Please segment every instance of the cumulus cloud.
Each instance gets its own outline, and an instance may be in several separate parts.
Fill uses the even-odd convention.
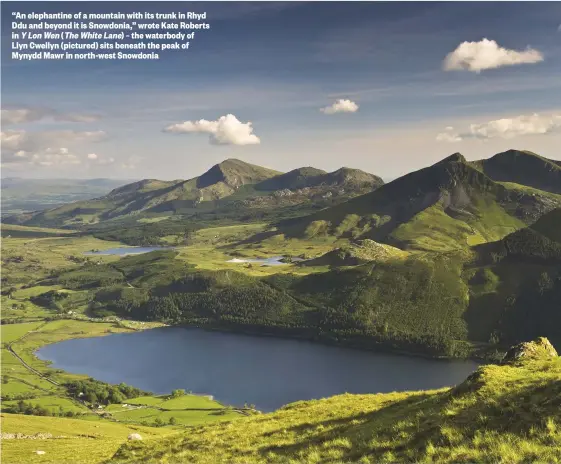
[[[81,163],[81,161],[76,154],[70,153],[66,147],[56,148],[57,149],[49,148],[40,153],[35,153],[25,156],[29,164],[43,166],[77,165]]]
[[[440,133],[436,136],[436,140],[438,141],[451,142],[458,142],[462,140],[461,136],[453,132],[454,128],[450,126],[449,126],[445,128],[445,132]]]
[[[437,135],[436,141],[457,142],[466,139],[477,139],[484,140],[496,138],[509,139],[520,136],[533,135],[543,135],[555,132],[561,131],[561,115],[545,115],[534,114],[530,115],[522,115],[517,117],[494,120],[479,124],[471,124],[467,130],[463,132],[455,132],[451,129]]]
[[[320,109],[324,114],[331,115],[337,113],[353,113],[358,111],[359,105],[352,101],[348,99],[339,99],[331,105]]]
[[[47,108],[8,107],[8,108],[1,108],[1,121],[4,126],[17,124],[21,124],[38,121],[44,119],[50,118],[56,121],[63,122],[94,122],[100,119],[99,115],[76,113],[66,113]]]
[[[94,153],[91,153],[87,155],[87,158],[91,160],[95,160],[98,159],[98,155]]]
[[[507,49],[498,45],[496,41],[485,38],[478,42],[463,42],[452,52],[447,55],[443,63],[443,69],[447,71],[458,70],[465,70],[478,73],[484,70],[516,65],[537,63],[544,60],[542,53],[529,47],[522,51]]]
[[[222,116],[215,121],[210,121],[203,119],[196,121],[187,121],[171,125],[164,128],[164,132],[180,134],[189,133],[205,133],[210,135],[209,140],[211,144],[222,145],[252,145],[260,143],[260,139],[253,132],[252,122],[241,123],[233,114],[227,114],[226,116]]]

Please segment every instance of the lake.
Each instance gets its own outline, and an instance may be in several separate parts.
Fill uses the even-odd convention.
[[[227,262],[232,263],[244,263],[257,264],[261,264],[265,266],[271,266],[286,265],[291,263],[281,261],[285,258],[282,256],[274,256],[276,257],[262,258],[234,258],[227,261]],[[292,262],[304,261],[300,258],[299,258],[292,258]]]
[[[159,394],[169,393],[174,389],[181,388],[194,393],[213,395],[218,401],[237,406],[249,403],[264,411],[271,411],[294,401],[321,398],[343,393],[373,393],[437,388],[454,385],[464,380],[478,366],[474,361],[446,361],[371,352],[324,345],[305,341],[206,331],[199,329],[167,327],[126,334],[114,334],[103,337],[67,340],[41,348],[36,354],[40,359],[53,361],[52,367],[86,375],[110,383],[125,383]]]
[[[159,250],[168,249],[172,249],[172,247],[144,247],[138,246],[136,247],[123,247],[111,248],[103,250],[95,251],[83,252],[84,255],[121,255],[139,254],[146,253]]]

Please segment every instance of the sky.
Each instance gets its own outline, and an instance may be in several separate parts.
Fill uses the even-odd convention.
[[[187,179],[201,174],[214,164],[232,158],[284,171],[308,165],[331,171],[343,166],[362,169],[389,180],[433,163],[457,151],[470,159],[486,158],[511,148],[530,150],[556,160],[561,160],[561,2],[48,2],[2,2],[1,106],[2,110],[2,177],[59,178],[130,178]],[[12,61],[11,12],[168,12],[181,11],[206,12],[210,29],[198,31],[188,50],[162,52],[160,60],[78,61]]]

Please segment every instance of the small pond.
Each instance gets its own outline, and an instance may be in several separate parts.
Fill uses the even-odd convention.
[[[282,256],[273,256],[275,257],[261,258],[234,258],[227,261],[227,262],[232,263],[240,263],[261,264],[267,266],[271,266],[286,265],[291,263],[281,261],[285,258]],[[303,261],[303,259],[294,257],[295,258],[291,258],[293,262]]]
[[[135,246],[133,247],[121,247],[111,248],[103,250],[90,251],[82,253],[85,255],[119,255],[119,256],[135,254],[141,254],[159,250],[174,249],[171,247],[156,247],[158,246],[148,247]]]

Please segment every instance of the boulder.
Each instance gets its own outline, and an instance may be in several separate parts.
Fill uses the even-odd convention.
[[[140,434],[136,433],[133,433],[128,436],[128,440],[142,440],[142,438]]]
[[[502,359],[501,364],[511,364],[526,360],[537,359],[550,359],[558,356],[557,352],[547,338],[543,337],[540,337],[535,340],[530,342],[524,342],[516,345],[510,348]]]

